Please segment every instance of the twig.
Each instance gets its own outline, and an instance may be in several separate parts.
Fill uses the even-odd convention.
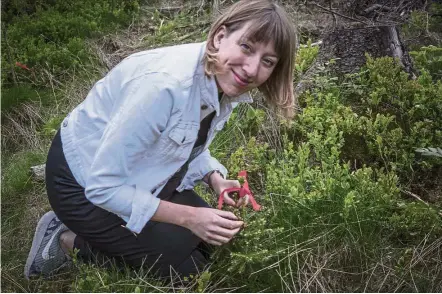
[[[369,24],[365,22],[358,19],[353,18],[336,12],[322,6],[314,2],[310,3],[326,11],[335,15],[337,15],[344,18],[358,22],[362,23],[366,25],[370,25]]]
[[[401,189],[401,193],[402,191],[403,193],[413,197],[414,198],[423,203],[429,207],[430,207],[430,205],[419,197],[419,196],[409,191]],[[442,213],[440,212],[437,213],[441,216],[442,216]]]
[[[334,20],[333,24],[334,22],[334,28],[338,27],[337,26],[337,18],[335,14],[332,14]],[[329,8],[331,12],[333,9],[332,4],[332,0],[330,0],[329,3]]]
[[[178,38],[178,41],[182,41],[188,38],[194,34],[194,32],[187,34],[182,36]]]
[[[383,10],[386,11],[392,11],[392,8],[389,7],[384,5],[379,4],[375,4],[370,7],[364,10],[364,14],[368,14],[373,11],[377,9]]]
[[[192,5],[190,6],[185,6],[165,7],[148,7],[142,8],[142,10],[150,12],[158,11],[161,14],[167,17],[173,17],[173,15],[179,13],[184,10],[191,10],[201,7],[198,5]]]
[[[220,13],[221,13],[219,9],[220,5],[219,0],[213,0],[212,9],[212,15],[214,18],[220,15]]]
[[[323,42],[321,39],[320,41],[313,43],[310,44],[310,47],[313,47],[321,45]],[[300,44],[300,47],[302,48],[306,48],[309,46],[306,44]]]
[[[428,207],[429,205],[429,204],[423,200],[417,195],[409,191],[406,190],[402,190],[401,188],[401,192],[403,192],[403,193],[413,197],[419,201],[427,205]]]

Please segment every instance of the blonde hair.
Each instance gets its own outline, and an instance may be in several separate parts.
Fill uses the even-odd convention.
[[[205,73],[210,76],[216,75],[217,52],[213,42],[216,34],[221,27],[225,26],[228,34],[242,28],[245,23],[251,21],[250,26],[246,34],[248,39],[254,42],[262,42],[267,44],[273,41],[279,60],[268,80],[263,84],[259,88],[271,106],[276,107],[285,117],[290,118],[294,116],[295,112],[296,98],[293,90],[293,71],[297,40],[295,27],[284,10],[278,5],[267,0],[241,0],[231,6],[215,20],[210,29],[204,59]]]

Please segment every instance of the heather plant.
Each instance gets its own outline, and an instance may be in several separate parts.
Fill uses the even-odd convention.
[[[248,275],[253,280],[248,291],[257,291],[253,283],[258,283],[260,287],[277,291],[281,289],[275,285],[283,279],[275,269],[291,272],[294,276],[298,275],[296,268],[288,269],[296,264],[308,263],[311,255],[295,254],[298,250],[309,252],[318,246],[330,249],[353,244],[351,250],[346,254],[358,256],[363,249],[368,255],[364,260],[369,262],[381,240],[379,232],[389,235],[390,225],[387,218],[394,213],[395,202],[398,198],[397,177],[367,168],[352,171],[348,164],[340,163],[339,151],[342,146],[342,135],[333,127],[328,131],[314,133],[309,140],[295,148],[293,143],[285,139],[283,152],[275,157],[268,147],[253,140],[246,148],[240,147],[232,156],[228,164],[237,164],[239,157],[245,159],[258,158],[265,167],[261,171],[264,175],[265,188],[256,194],[256,198],[264,207],[263,211],[257,212],[247,210],[244,218],[247,225],[232,244],[220,250],[215,267],[222,272],[237,272]],[[364,269],[352,269],[348,263],[339,268],[357,275]],[[334,261],[343,263],[347,258],[357,258],[340,256]],[[251,172],[250,182],[256,182],[256,174]],[[330,145],[321,146],[325,140]],[[233,276],[229,280],[239,282]],[[223,258],[226,254],[230,258]],[[294,291],[297,287],[289,289]],[[244,155],[251,154],[248,158]]]
[[[295,79],[298,80],[300,76],[308,70],[315,60],[319,51],[319,46],[312,46],[312,44],[311,39],[308,39],[307,44],[304,45],[299,48],[295,59]]]
[[[428,45],[430,46],[422,47],[419,51],[415,51],[409,52],[413,59],[418,70],[423,70],[427,71],[434,79],[442,79],[442,47],[437,47],[433,45]]]
[[[438,46],[442,44],[440,39],[442,30],[442,4],[435,1],[427,4],[427,9],[423,11],[416,10],[411,12],[410,16],[408,21],[402,25],[401,32],[405,41],[406,41],[408,47],[412,50],[419,50],[423,46],[431,44]]]
[[[401,197],[402,177],[414,167],[433,169],[441,164],[435,159],[422,159],[415,156],[416,146],[427,146],[440,143],[438,129],[441,120],[436,114],[439,110],[436,99],[440,85],[424,73],[415,81],[409,79],[392,60],[387,58],[369,59],[366,67],[360,73],[350,77],[341,85],[327,75],[317,77],[317,87],[300,98],[304,109],[281,138],[282,150],[272,150],[267,143],[251,137],[246,145],[240,146],[227,158],[227,165],[234,173],[242,169],[250,171],[249,182],[259,191],[256,197],[265,210],[257,213],[251,210],[237,211],[237,215],[244,215],[248,225],[230,246],[218,252],[222,261],[215,264],[221,270],[239,271],[249,276],[249,290],[265,289],[298,291],[306,286],[301,278],[312,264],[324,262],[336,270],[361,278],[361,287],[349,287],[349,291],[359,291],[370,289],[391,289],[384,282],[377,288],[367,282],[364,272],[370,270],[386,246],[398,246],[390,250],[391,266],[395,267],[398,276],[385,279],[399,286],[409,274],[406,270],[420,272],[422,267],[416,262],[403,262],[405,246],[416,246],[423,240],[430,244],[437,244],[441,232],[442,224],[438,208],[431,205],[406,201]],[[430,277],[420,275],[419,287],[423,287]],[[332,256],[326,262],[318,256],[319,252]],[[346,279],[344,275],[333,278],[335,282]],[[231,283],[241,283],[236,278],[230,277]],[[285,279],[296,279],[293,285]],[[421,108],[418,103],[429,102]],[[388,63],[389,71],[382,70]],[[239,122],[246,125],[247,118]],[[282,288],[274,286],[279,281]],[[394,99],[387,93],[395,93]],[[392,84],[400,90],[394,90]],[[439,287],[432,282],[432,287]]]
[[[419,148],[438,147],[442,141],[442,121],[440,120],[442,92],[441,81],[433,80],[431,75],[425,70],[416,80],[409,79],[408,76],[392,58],[386,57],[374,59],[368,56],[366,67],[357,74],[349,76],[339,85],[334,80],[328,80],[325,84],[323,76],[321,89],[306,96],[305,103],[311,111],[321,115],[321,110],[326,112],[328,121],[335,116],[339,116],[339,112],[347,111],[340,121],[332,121],[343,126],[344,136],[351,140],[346,140],[348,152],[343,154],[344,158],[360,161],[359,166],[366,164],[398,171],[401,177],[409,174],[418,169],[427,170],[441,163],[437,159],[423,158],[416,157],[415,149]],[[313,118],[320,122],[313,127],[317,128],[322,126],[325,117]]]

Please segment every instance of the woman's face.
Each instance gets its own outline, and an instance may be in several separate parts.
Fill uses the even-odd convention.
[[[214,37],[214,45],[218,52],[218,70],[222,73],[216,74],[216,78],[218,89],[231,97],[237,96],[261,85],[270,77],[278,61],[278,57],[275,52],[273,42],[266,43],[256,43],[243,38],[250,24],[246,22],[241,28],[228,34],[226,29],[223,25]]]

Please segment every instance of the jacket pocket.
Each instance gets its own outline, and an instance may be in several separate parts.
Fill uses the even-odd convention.
[[[195,123],[189,123],[181,122],[175,126],[171,129],[168,135],[165,139],[165,144],[163,144],[164,147],[162,151],[162,155],[166,157],[166,159],[171,159],[175,158],[180,160],[187,159],[190,155],[194,144],[197,139],[199,125]]]

